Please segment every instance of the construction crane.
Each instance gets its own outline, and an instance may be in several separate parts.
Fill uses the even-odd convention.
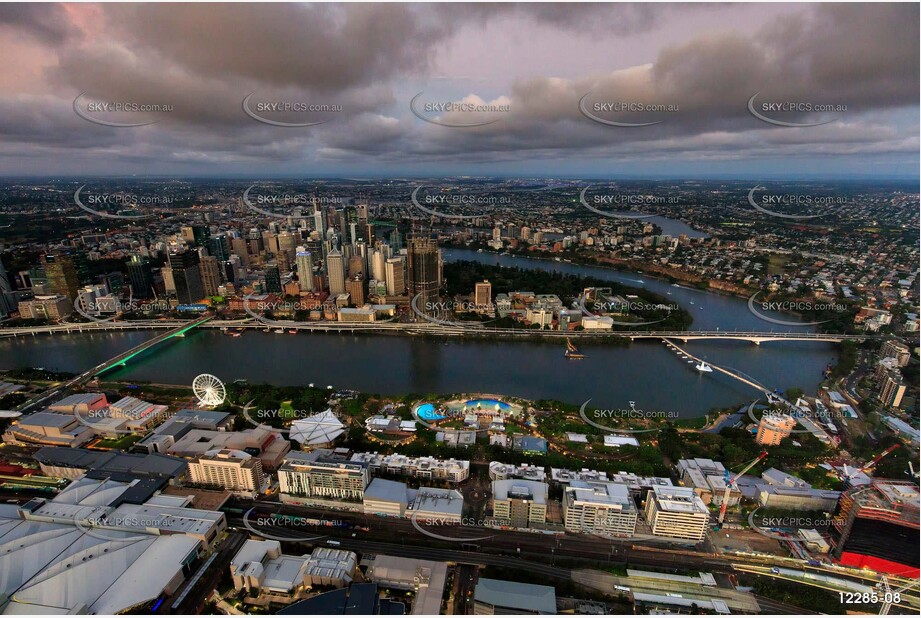
[[[880,460],[881,460],[895,450],[899,448],[900,444],[896,443],[885,450],[877,456],[862,468],[861,467],[861,472],[867,472],[878,464]]]
[[[901,593],[918,585],[916,581],[910,583],[895,590],[891,588],[887,577],[884,573],[875,588],[882,593],[880,610],[877,615],[888,615],[893,604],[899,604],[901,601]]]
[[[725,517],[732,487],[736,484],[736,481],[753,467],[768,456],[767,452],[763,450],[758,457],[749,463],[739,472],[726,482],[726,487],[720,507],[717,525],[717,529],[721,528]]]
[[[897,443],[886,449],[865,465],[852,473],[848,473],[847,466],[844,467],[844,478],[841,480],[849,481],[859,473],[867,473],[873,468],[885,457],[898,448],[901,445]]]

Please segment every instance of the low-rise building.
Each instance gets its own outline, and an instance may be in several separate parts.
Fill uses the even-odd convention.
[[[638,511],[627,486],[613,483],[601,482],[588,482],[573,480],[565,488],[563,500],[563,512],[565,528],[568,532],[584,533],[608,536],[630,537],[634,534],[638,515]]]
[[[61,295],[44,295],[25,300],[21,300],[18,305],[19,312],[22,319],[43,319],[53,321],[57,321],[69,316],[73,313],[74,309],[73,303],[65,296]]]
[[[678,470],[681,482],[684,486],[692,487],[701,498],[705,504],[721,505],[726,492],[728,473],[722,463],[706,458],[693,458],[678,461]],[[736,487],[730,487],[729,499],[726,506],[736,506],[741,499],[741,491]]]
[[[278,477],[282,502],[309,504],[334,502],[338,507],[356,510],[363,509],[364,492],[370,482],[370,472],[367,466],[360,462],[344,461],[326,456],[321,452],[307,453],[291,452],[278,471]]]
[[[366,464],[373,474],[383,474],[403,476],[428,480],[441,480],[457,483],[466,480],[469,476],[470,464],[469,460],[457,460],[452,458],[444,460],[431,457],[409,457],[401,454],[383,455],[376,452],[370,453],[354,453],[350,460]]]
[[[701,541],[705,537],[710,515],[707,507],[692,488],[682,487],[666,487],[656,486],[647,494],[645,519],[652,529],[653,535]]]
[[[374,478],[364,491],[363,502],[364,513],[382,516],[404,517],[409,501],[409,491],[405,483],[379,478]]]
[[[544,482],[546,479],[546,471],[543,466],[531,465],[526,463],[517,465],[513,464],[508,464],[496,461],[489,462],[488,471],[490,480],[501,480],[515,478]]]
[[[549,614],[554,615],[558,613],[555,589],[551,586],[537,585],[485,578],[480,577],[474,590],[474,614],[479,615],[502,615]]]
[[[74,415],[44,411],[22,416],[9,426],[3,434],[3,441],[8,444],[25,445],[44,445],[70,447],[80,447],[94,439],[96,435],[95,431],[84,422],[80,422]]]
[[[841,494],[837,491],[817,489],[813,488],[808,482],[774,468],[770,468],[762,473],[763,482],[759,484],[758,500],[761,506],[787,510],[808,510],[833,511],[836,507]]]
[[[462,494],[457,490],[440,488],[422,487],[411,494],[411,501],[407,507],[406,514],[418,520],[445,523],[460,523],[462,516],[464,499]]]
[[[413,592],[412,615],[440,615],[442,600],[447,579],[448,564],[441,562],[377,554],[369,559],[366,574],[368,580],[384,587]]]
[[[76,479],[83,476],[88,472],[96,472],[103,475],[107,474],[130,475],[136,478],[165,478],[176,481],[186,478],[188,466],[184,459],[157,454],[136,454],[117,451],[105,451],[64,447],[43,447],[32,456],[39,464],[43,474],[55,478]]]
[[[495,518],[509,521],[511,526],[521,528],[527,528],[537,524],[544,524],[546,521],[549,486],[543,482],[518,479],[492,481],[493,507],[493,513]]]
[[[225,449],[240,450],[260,458],[264,472],[276,470],[282,463],[290,450],[290,442],[277,431],[261,426],[259,427],[233,432],[182,428],[180,438],[175,439],[174,443],[166,448],[168,454],[191,459],[202,456],[211,451]],[[165,438],[168,434],[159,434]]]
[[[303,589],[315,586],[330,586],[341,588],[352,582],[357,566],[357,555],[349,551],[326,547],[316,547],[310,555],[294,556],[282,554],[280,543],[276,540],[262,540],[248,539],[230,562],[230,571],[235,589],[244,590],[251,594],[268,593],[275,595],[297,596]]]
[[[226,489],[237,495],[249,497],[254,497],[266,490],[266,479],[264,475],[260,459],[242,451],[229,449],[221,449],[207,452],[203,456],[191,459],[189,463],[189,474],[191,483]]]

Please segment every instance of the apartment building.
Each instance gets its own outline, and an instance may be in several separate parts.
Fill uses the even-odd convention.
[[[260,459],[242,451],[230,449],[221,449],[190,460],[189,465],[189,475],[192,483],[220,487],[242,496],[254,497],[265,490],[266,482]]]
[[[442,480],[455,483],[464,481],[469,477],[470,461],[451,459],[443,460],[432,457],[409,457],[400,454],[382,455],[376,452],[370,453],[354,453],[350,460],[365,464],[373,474],[381,473],[390,475],[405,476],[428,480]]]
[[[493,505],[493,515],[497,519],[510,521],[512,527],[526,528],[536,524],[546,523],[547,501],[549,486],[542,482],[519,479],[508,479],[492,481]]]
[[[290,503],[335,502],[356,504],[360,510],[365,490],[370,482],[370,471],[364,463],[331,458],[320,453],[307,453],[293,452],[288,455],[278,471],[279,483],[282,501]]]
[[[662,487],[658,486],[652,488],[647,497],[645,515],[654,535],[701,541],[705,537],[710,515],[706,505],[691,487]]]
[[[565,528],[568,532],[584,533],[608,536],[630,537],[634,535],[638,514],[637,508],[630,495],[629,488],[625,485],[603,482],[588,482],[573,480],[565,489],[563,501],[563,512]]]

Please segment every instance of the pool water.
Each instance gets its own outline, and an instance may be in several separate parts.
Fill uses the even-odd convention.
[[[426,403],[418,406],[416,410],[418,417],[424,420],[437,420],[445,418],[445,417],[436,413],[434,409],[434,405],[430,403]]]
[[[484,408],[493,408],[497,407],[501,410],[507,410],[511,408],[510,404],[496,400],[488,399],[479,399],[475,400],[470,400],[464,403],[468,408],[475,408],[479,407]]]

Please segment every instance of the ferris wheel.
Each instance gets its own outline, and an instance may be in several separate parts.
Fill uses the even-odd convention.
[[[192,385],[193,391],[202,406],[210,407],[219,406],[224,402],[226,395],[226,390],[223,383],[216,377],[210,374],[201,374],[195,378]]]

